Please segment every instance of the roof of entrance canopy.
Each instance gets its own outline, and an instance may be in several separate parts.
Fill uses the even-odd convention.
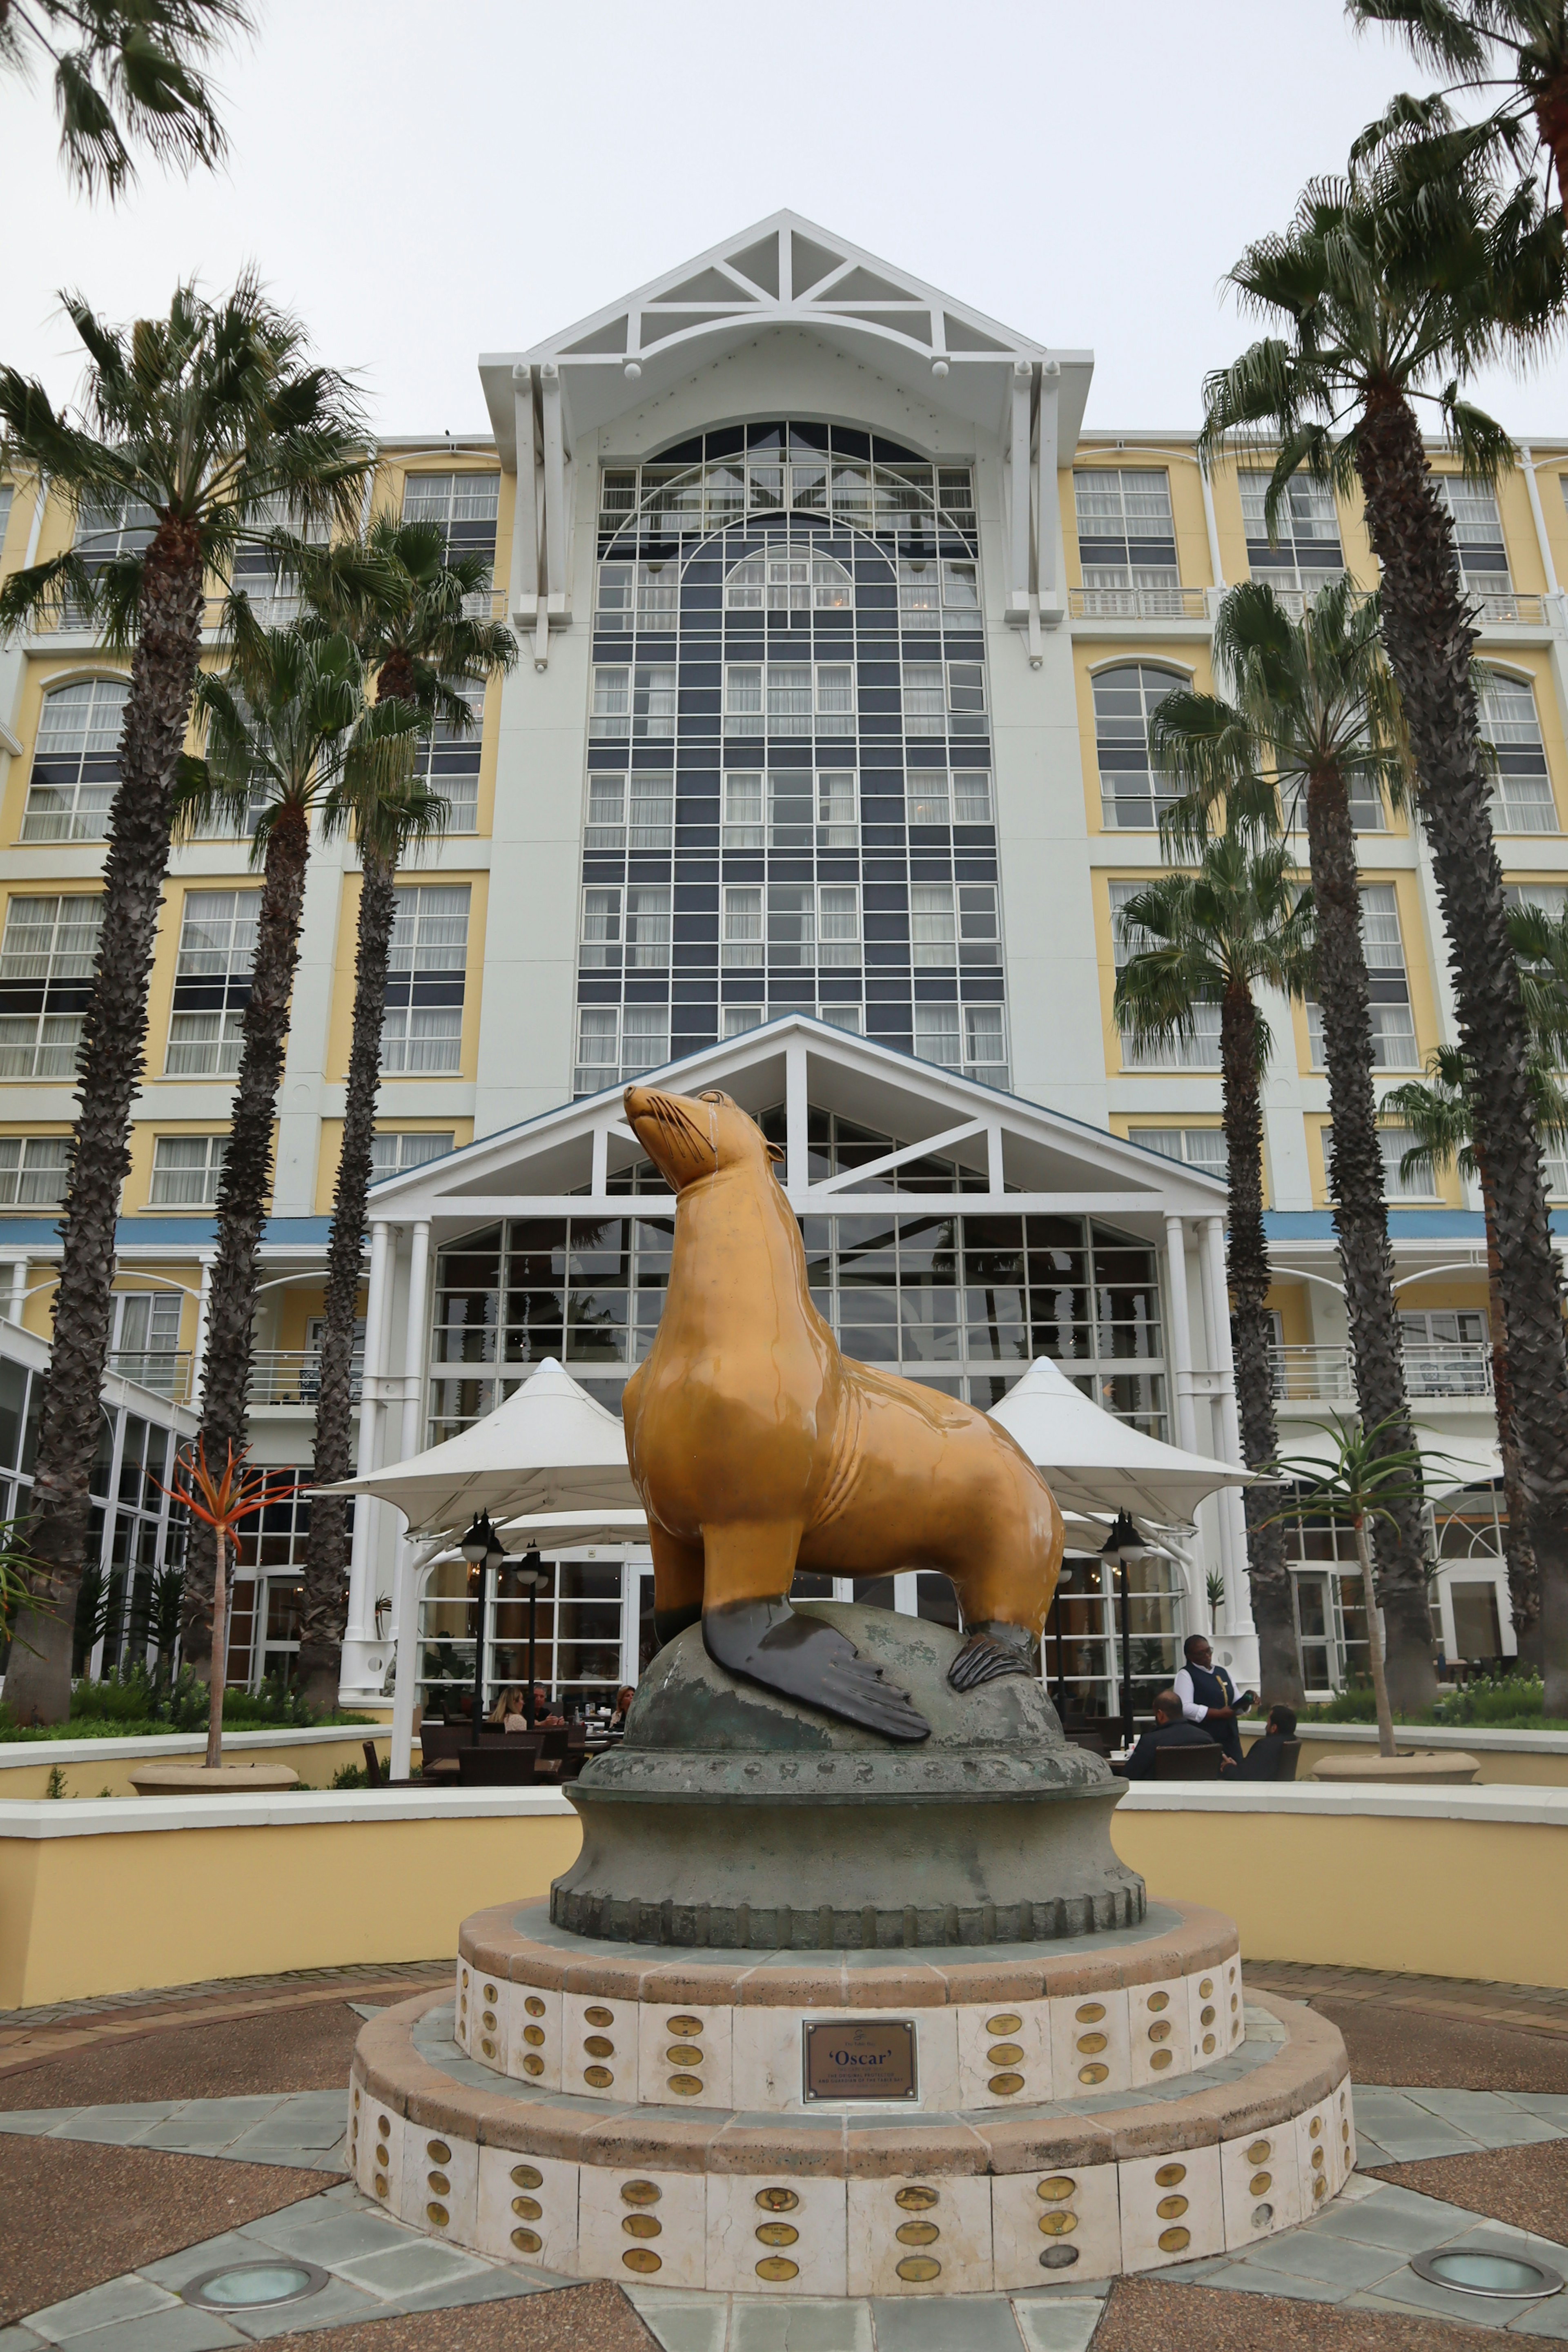
[[[1089,1398],[1052,1362],[1041,1357],[990,1414],[1009,1432],[1047,1477],[1063,1510],[1104,1511],[1125,1507],[1137,1516],[1168,1527],[1188,1524],[1201,1501],[1223,1486],[1246,1485],[1250,1475],[1245,1469],[1166,1444],[1109,1413]]]
[[[638,1499],[631,1482],[621,1421],[597,1402],[552,1359],[548,1359],[492,1412],[437,1447],[322,1491],[374,1496],[405,1512],[412,1534],[459,1528],[483,1510],[495,1521],[524,1514],[636,1510],[640,1524]],[[592,1534],[574,1538],[579,1544],[595,1540]]]
[[[800,1013],[791,1013],[647,1073],[641,1081],[690,1095],[719,1087],[752,1115],[784,1107],[790,1156],[781,1172],[788,1199],[800,1214],[890,1213],[1094,1214],[1157,1245],[1164,1241],[1166,1218],[1218,1219],[1227,1206],[1224,1181],[1075,1118]],[[368,1199],[371,1220],[431,1221],[439,1244],[500,1216],[669,1215],[673,1202],[662,1188],[626,1189],[627,1172],[647,1156],[626,1121],[619,1085],[486,1137],[374,1185]],[[811,1165],[806,1110],[833,1112],[896,1139],[896,1148],[851,1172],[827,1177]],[[957,1169],[963,1190],[948,1197],[930,1190],[930,1173],[912,1165],[931,1153]]]
[[[562,391],[566,433],[592,431],[667,398],[674,388],[770,335],[807,339],[868,369],[910,398],[910,436],[934,446],[940,432],[921,432],[921,415],[1001,426],[1020,370],[1031,378],[1047,363],[1060,371],[1059,446],[1071,449],[1080,427],[1093,360],[1087,351],[1052,351],[787,208],[752,225],[524,352],[480,355],[479,371],[502,463],[516,467],[513,366],[553,371]]]

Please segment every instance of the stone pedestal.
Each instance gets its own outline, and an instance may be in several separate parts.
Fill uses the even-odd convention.
[[[640,1686],[625,1744],[568,1790],[584,1821],[584,1852],[542,1906],[500,1907],[463,1923],[453,1996],[425,1994],[366,2025],[356,2046],[349,2109],[349,2160],[363,2193],[427,2233],[558,2273],[785,2296],[956,2295],[1143,2271],[1226,2252],[1291,2226],[1339,2191],[1355,2158],[1344,2046],[1334,2027],[1291,2003],[1246,2001],[1235,1926],[1195,1906],[1155,1906],[1111,1848],[1108,1825],[1124,1788],[1096,1758],[1068,1747],[1039,1683],[1016,1675],[958,1695],[945,1680],[960,1640],[950,1629],[844,1603],[805,1605],[841,1628],[932,1725],[930,1742],[906,1748],[736,1680],[709,1661],[695,1627],[661,1653]]]

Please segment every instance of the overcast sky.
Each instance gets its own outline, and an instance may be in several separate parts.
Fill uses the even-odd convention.
[[[1096,352],[1089,425],[1173,427],[1195,422],[1203,371],[1233,356],[1248,335],[1218,284],[1247,238],[1283,222],[1304,179],[1340,167],[1354,132],[1417,73],[1383,35],[1352,37],[1338,0],[792,0],[788,7],[601,0],[563,9],[527,0],[260,0],[260,38],[221,68],[233,152],[226,173],[180,182],[144,165],[139,188],[115,210],[72,194],[58,164],[48,95],[0,85],[0,217],[5,223],[0,358],[40,374],[58,399],[80,373],[56,289],[78,287],[110,319],[163,308],[175,278],[194,272],[216,290],[249,260],[304,318],[322,358],[360,371],[378,427],[393,434],[485,430],[476,353],[530,346],[784,205],[1035,338]],[[1517,435],[1568,432],[1568,365],[1561,355],[1531,379],[1487,382],[1479,393]]]

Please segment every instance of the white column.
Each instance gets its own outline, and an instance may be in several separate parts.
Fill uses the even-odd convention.
[[[1532,453],[1528,444],[1521,446],[1521,455],[1543,572],[1547,593],[1555,595],[1559,585],[1542,510]]]
[[[210,1255],[204,1255],[201,1260],[196,1323],[190,1369],[188,1397],[193,1402],[199,1398],[204,1373],[208,1334],[212,1262]]]
[[[1200,1265],[1210,1311],[1213,1359],[1221,1430],[1221,1458],[1239,1465],[1243,1462],[1236,1393],[1228,1301],[1225,1274],[1223,1219],[1216,1217],[1203,1220],[1200,1226]],[[1226,1489],[1219,1497],[1222,1559],[1226,1581],[1225,1626],[1228,1634],[1255,1639],[1247,1570],[1245,1524],[1239,1489]]]
[[[24,1256],[13,1261],[11,1274],[11,1287],[7,1318],[15,1326],[22,1323],[29,1267],[29,1261]]]
[[[342,1653],[341,1692],[346,1702],[351,1694],[362,1698],[379,1693],[384,1669],[384,1651],[374,1638],[374,1539],[380,1509],[374,1497],[361,1496],[355,1498],[346,1632]],[[356,1467],[356,1475],[365,1476],[377,1465],[381,1394],[394,1257],[389,1223],[378,1219],[371,1225],[371,1259]]]
[[[808,1106],[808,1065],[805,1043],[797,1036],[786,1046],[786,1139],[785,1189],[793,1200],[805,1195],[809,1181]]]
[[[1175,1402],[1175,1423],[1179,1445],[1191,1453],[1197,1450],[1192,1374],[1193,1370],[1185,1245],[1183,1221],[1179,1215],[1167,1214],[1165,1219],[1170,1344],[1167,1353],[1169,1375]]]
[[[405,1459],[421,1450],[420,1431],[427,1350],[426,1297],[430,1231],[428,1220],[415,1223],[412,1229],[404,1356],[404,1391],[401,1433],[401,1457]]]
[[[450,1539],[443,1535],[417,1545],[405,1541],[402,1544],[394,1600],[397,1618],[396,1668],[389,1765],[390,1778],[400,1781],[409,1778],[419,1654],[419,1602],[426,1569]]]
[[[1199,469],[1201,490],[1214,587],[1222,591],[1226,585],[1220,551],[1211,479],[1207,468],[1200,465]]]

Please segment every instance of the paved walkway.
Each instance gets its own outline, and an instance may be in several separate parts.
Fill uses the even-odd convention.
[[[556,2274],[494,2262],[411,2231],[344,2183],[27,2316],[0,2335],[0,2352],[36,2352],[46,2344],[93,2352],[208,2352],[293,2331],[515,2298],[570,2284]],[[1365,2311],[1424,2315],[1568,2342],[1568,2294],[1522,2309],[1429,2285],[1411,2270],[1411,2256],[1460,2242],[1533,2253],[1568,2277],[1568,2248],[1424,2195],[1363,2177],[1367,2166],[1568,2139],[1568,2096],[1373,2087],[1354,2092],[1361,2172],[1322,2214],[1241,2253],[1163,2270],[1159,2280]],[[944,2301],[732,2297],[631,2286],[625,2290],[664,2352],[1087,2352],[1112,2282],[1077,2282],[1020,2294]],[[285,2095],[72,2107],[0,2114],[0,2133],[342,2172],[343,2094],[310,2092]],[[328,2284],[300,2305],[220,2316],[181,2302],[179,2289],[221,2265],[279,2256],[307,2260],[328,2273]]]

